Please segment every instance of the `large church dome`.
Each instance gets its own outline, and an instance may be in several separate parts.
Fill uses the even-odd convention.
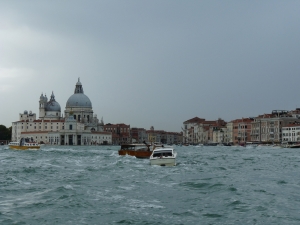
[[[51,97],[51,98],[49,102],[47,102],[45,107],[45,111],[56,111],[60,112],[61,110],[60,104],[59,103],[55,101],[55,97],[53,93],[53,91]]]
[[[92,108],[92,104],[89,98],[84,94],[83,90],[82,85],[79,79],[78,78],[78,82],[76,84],[75,90],[73,95],[69,97],[69,98],[66,104],[66,107],[73,107],[88,108]]]

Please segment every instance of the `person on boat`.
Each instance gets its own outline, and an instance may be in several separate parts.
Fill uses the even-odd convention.
[[[143,142],[147,147],[147,151],[150,151],[150,145],[148,144],[144,141]]]

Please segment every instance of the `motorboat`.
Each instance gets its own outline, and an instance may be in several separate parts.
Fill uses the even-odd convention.
[[[286,148],[300,148],[300,143],[286,142],[282,142],[281,147]]]
[[[207,146],[217,146],[218,143],[205,143],[202,145]]]
[[[259,145],[255,142],[246,142],[246,147],[249,148],[255,148]]]
[[[40,149],[40,143],[39,145],[36,141],[35,143],[32,138],[21,138],[20,141],[14,142],[10,142],[8,145],[10,149],[21,150],[36,150]]]
[[[152,153],[150,157],[150,163],[151,165],[170,166],[175,166],[176,164],[176,158],[177,154],[172,147],[161,147],[160,148],[156,148]]]
[[[120,150],[118,151],[119,155],[123,155],[123,156],[127,155],[134,156],[137,158],[149,158],[151,155],[153,150],[159,147],[165,146],[164,145],[156,143],[147,144],[145,141],[144,143],[138,144],[122,144]]]

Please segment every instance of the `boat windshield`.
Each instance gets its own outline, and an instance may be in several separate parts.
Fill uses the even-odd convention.
[[[167,151],[166,150],[162,151],[156,151],[153,153],[153,157],[157,157],[166,156],[164,157],[168,156],[172,156],[172,151],[171,150]]]
[[[121,145],[121,149],[124,150],[138,150],[145,149],[145,150],[149,148],[145,145]]]

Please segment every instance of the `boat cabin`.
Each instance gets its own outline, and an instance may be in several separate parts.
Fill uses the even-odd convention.
[[[152,155],[154,156],[152,157],[160,157],[165,156],[163,157],[173,156],[173,150],[171,149],[157,149],[159,150],[154,150]]]
[[[150,148],[148,147],[151,147],[144,144],[122,144],[121,146],[121,150],[129,150],[138,151],[143,150],[150,151]]]

